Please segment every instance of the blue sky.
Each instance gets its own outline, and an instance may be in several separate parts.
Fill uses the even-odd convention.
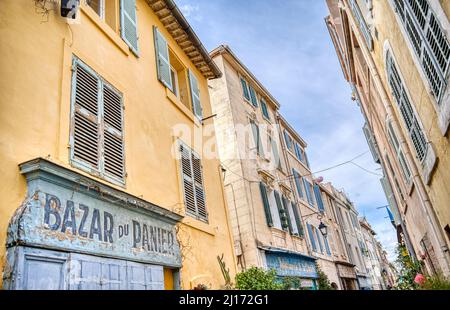
[[[351,90],[344,78],[323,18],[329,14],[324,0],[285,0],[281,1],[267,0],[175,0],[207,49],[211,50],[220,44],[227,44],[281,104],[281,113],[308,143],[307,151],[313,171],[318,171],[351,159],[360,154],[369,150],[362,131],[364,120],[356,103],[351,100]],[[396,242],[395,232],[387,217],[386,209],[376,209],[387,204],[380,182],[381,168],[373,162],[372,155],[368,152],[354,162],[373,173],[366,172],[354,165],[349,164],[315,175],[324,177],[324,181],[331,181],[337,189],[343,188],[350,198],[355,204],[361,216],[366,216],[392,259]]]

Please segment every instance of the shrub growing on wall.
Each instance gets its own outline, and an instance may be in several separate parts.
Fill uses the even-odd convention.
[[[240,290],[279,290],[283,289],[283,285],[277,281],[276,273],[274,269],[269,271],[257,267],[253,267],[245,271],[241,272],[236,275],[236,288]]]

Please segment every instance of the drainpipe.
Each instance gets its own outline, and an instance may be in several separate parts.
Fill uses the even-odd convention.
[[[425,187],[420,177],[420,173],[417,168],[413,157],[408,147],[406,147],[405,155],[410,163],[412,163],[411,167],[412,173],[414,176],[414,183],[417,189],[421,203],[422,208],[426,215],[427,220],[432,230],[433,235],[440,247],[440,252],[441,252],[445,262],[445,268],[448,272],[450,269],[450,265],[448,251],[448,247],[446,243],[445,238],[441,229],[438,230],[437,227],[441,227],[431,203]],[[392,116],[393,121],[392,123],[397,131],[399,132],[402,139],[402,144],[406,144],[406,141],[401,130],[400,131],[396,121],[394,118],[395,115],[394,110],[377,70],[376,66],[366,45],[363,43],[360,47],[372,76],[374,80],[375,87],[381,97],[388,115]],[[355,30],[354,33],[357,38],[358,42],[364,42],[359,29],[356,25],[354,18],[349,8],[347,1],[346,1],[346,12]]]

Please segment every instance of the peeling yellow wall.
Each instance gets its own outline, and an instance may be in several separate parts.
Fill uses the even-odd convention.
[[[171,133],[173,125],[184,124],[200,132],[202,126],[194,121],[192,112],[169,100],[166,89],[157,79],[152,25],[157,25],[168,40],[168,44],[184,65],[192,70],[198,79],[204,116],[209,116],[211,111],[206,80],[194,66],[162,25],[147,3],[142,0],[137,1],[140,58],[131,53],[121,38],[88,7],[81,10],[80,23],[69,25],[59,15],[59,10],[49,12],[48,21],[34,10],[34,2],[29,0],[2,0],[0,7],[0,88],[0,171],[2,178],[0,194],[0,268],[4,265],[6,231],[9,220],[26,195],[26,179],[19,173],[18,164],[36,157],[46,157],[80,173],[85,173],[69,166],[69,126],[71,82],[71,62],[74,54],[124,94],[125,158],[127,177],[125,191],[163,207],[176,211],[183,210],[183,202],[179,164],[171,155],[171,148],[175,139]],[[203,160],[206,203],[209,214],[209,225],[186,217],[181,230],[181,239],[191,239],[181,273],[183,288],[189,288],[199,275],[213,287],[218,287],[224,282],[215,256],[223,254],[233,278],[235,271],[233,247],[228,224],[218,159]],[[186,138],[185,143],[192,146],[192,141]]]

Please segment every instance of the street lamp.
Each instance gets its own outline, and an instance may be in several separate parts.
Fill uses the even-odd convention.
[[[326,239],[327,235],[327,225],[326,225],[321,221],[318,228],[319,228],[320,231],[324,238],[325,237]]]

